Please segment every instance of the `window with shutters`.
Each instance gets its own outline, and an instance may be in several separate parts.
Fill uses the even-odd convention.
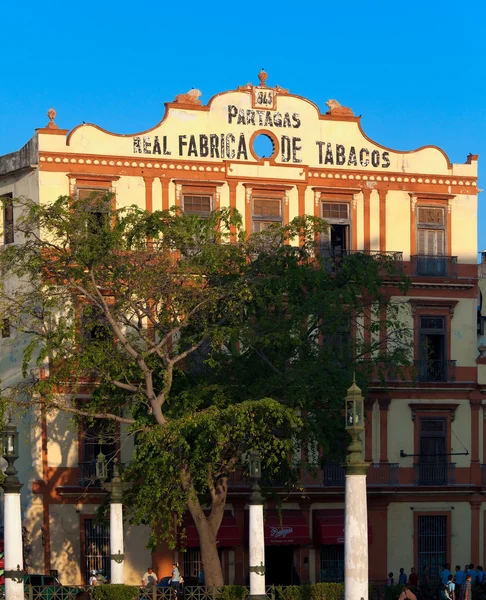
[[[252,204],[252,208],[253,212],[252,217],[252,232],[260,232],[275,224],[280,225],[282,224],[282,198],[277,198],[253,197]]]
[[[422,207],[418,207],[417,232],[417,252],[416,267],[417,275],[430,275],[443,276],[447,275],[448,265],[448,261],[446,255],[446,241],[445,210],[441,207]]]
[[[14,218],[13,199],[13,195],[10,193],[2,196],[3,210],[3,238],[4,244],[10,244],[14,242]]]
[[[208,218],[212,210],[213,196],[209,194],[183,194],[182,199],[182,208],[185,214],[192,215],[196,215],[202,218]]]
[[[109,196],[110,190],[106,188],[84,187],[76,187],[76,198],[82,200],[90,200],[86,207],[89,213],[87,221],[87,224],[89,232],[94,234],[99,232],[108,223],[109,215]]]
[[[351,224],[349,216],[350,212],[350,204],[347,202],[327,202],[325,201],[321,203],[321,213],[322,217],[329,225],[328,231],[322,234],[321,239],[321,252],[324,257],[338,258],[346,254],[350,249],[350,232]]]

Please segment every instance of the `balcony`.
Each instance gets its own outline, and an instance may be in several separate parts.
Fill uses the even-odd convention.
[[[411,263],[412,275],[430,277],[448,277],[457,278],[457,256],[442,256],[420,255],[411,255]]]
[[[367,474],[367,486],[397,486],[399,482],[398,472],[399,468],[399,463],[372,463],[369,467]],[[323,470],[323,483],[325,487],[344,487],[345,483],[345,471],[343,465],[336,463],[328,463]]]
[[[78,463],[79,471],[79,477],[78,482],[80,487],[86,487],[90,486],[97,487],[102,487],[100,480],[97,478],[96,469],[96,460],[90,460],[92,461],[82,462]],[[109,460],[107,464],[108,474],[107,482],[111,481],[113,474],[113,461]],[[119,467],[123,467],[120,464]]]
[[[414,483],[419,486],[443,486],[455,484],[455,463],[425,463],[423,464],[414,464]]]
[[[386,270],[388,275],[400,275],[403,271],[403,253],[398,251],[362,250],[357,250],[335,249],[326,245],[322,245],[320,253],[324,269],[332,273],[340,273],[346,260],[355,261],[360,260],[372,260],[378,263],[380,262],[390,267]]]
[[[419,382],[452,382],[456,381],[456,360],[442,360],[423,359],[414,361],[416,372],[416,377]]]

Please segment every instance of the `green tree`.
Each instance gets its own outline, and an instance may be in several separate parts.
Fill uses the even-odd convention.
[[[85,200],[62,197],[47,206],[19,199],[23,216],[18,220],[16,236],[22,243],[5,247],[0,254],[0,268],[4,276],[0,294],[0,318],[6,319],[17,336],[24,335],[23,381],[3,387],[3,403],[29,406],[36,401],[46,410],[63,410],[77,417],[124,423],[136,437],[136,451],[126,476],[134,483],[125,499],[133,522],[150,524],[153,544],[158,534],[176,544],[175,524],[181,525],[186,506],[197,527],[207,584],[223,584],[215,537],[223,517],[229,478],[249,450],[258,450],[269,473],[291,463],[294,449],[304,442],[325,447],[344,429],[338,422],[342,399],[352,368],[357,368],[365,382],[385,364],[403,364],[406,334],[400,316],[401,305],[382,292],[386,281],[400,289],[404,283],[392,259],[361,254],[330,262],[319,257],[318,239],[327,226],[319,219],[308,217],[247,237],[238,214],[222,208],[203,220],[174,210],[150,213],[137,208],[113,209],[110,196],[97,195]],[[72,399],[89,381],[93,399],[88,404],[78,404]],[[32,365],[48,366],[42,379],[29,376]],[[377,333],[387,327],[387,347]]]

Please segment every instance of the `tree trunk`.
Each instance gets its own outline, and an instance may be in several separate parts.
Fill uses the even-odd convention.
[[[202,564],[204,570],[205,584],[208,587],[224,585],[222,570],[216,542],[217,532],[224,513],[225,502],[218,502],[213,504],[211,512],[212,521],[217,523],[217,527],[213,528],[208,518],[200,506],[189,503],[189,510],[196,526],[199,538]]]

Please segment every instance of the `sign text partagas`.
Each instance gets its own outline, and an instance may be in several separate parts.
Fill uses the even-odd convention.
[[[180,134],[175,136],[159,135],[133,136],[133,153],[138,154],[168,156],[176,156],[182,158],[206,158],[220,160],[240,160],[247,161],[251,158],[249,150],[251,130],[248,134],[248,126],[257,129],[269,129],[279,140],[279,158],[282,163],[302,164],[303,136],[299,135],[302,124],[300,113],[294,112],[281,112],[273,110],[240,108],[230,103],[227,107],[227,123],[235,127],[234,132],[226,133],[213,132],[209,133]],[[346,166],[358,168],[378,168],[387,169],[390,165],[390,152],[359,146],[347,145],[319,139],[314,141],[315,161],[318,165],[339,166]],[[245,131],[237,130],[244,127]]]

